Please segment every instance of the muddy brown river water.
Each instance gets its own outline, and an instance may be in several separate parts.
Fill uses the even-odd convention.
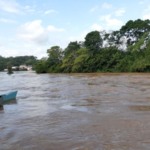
[[[130,74],[116,74],[112,73],[104,74],[99,73],[85,74],[44,74],[38,75],[33,72],[17,72],[12,75],[8,75],[5,73],[0,73],[0,93],[4,93],[8,91],[18,90],[17,100],[15,104],[4,105],[3,110],[0,110],[0,150],[150,150],[150,74],[146,73]]]

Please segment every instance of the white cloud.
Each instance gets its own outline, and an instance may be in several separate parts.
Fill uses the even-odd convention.
[[[43,13],[46,15],[53,13],[58,13],[56,10],[52,9],[48,10],[47,10]]]
[[[114,18],[109,14],[107,15],[101,16],[100,18],[101,22],[102,20],[104,24],[107,29],[111,30],[115,30],[119,28],[123,25],[123,22],[121,20]]]
[[[146,19],[150,19],[150,6],[149,6],[144,10],[142,18],[145,20]]]
[[[19,14],[34,13],[36,12],[37,15],[38,11],[37,12],[36,7],[34,4],[33,6],[27,5],[24,6],[19,4],[19,0],[17,3],[17,0],[0,0],[0,10],[10,13]]]
[[[141,0],[139,2],[140,5],[144,4],[144,2],[145,1]]]
[[[103,27],[96,23],[93,24],[84,30],[79,33],[79,34],[72,36],[69,37],[67,41],[68,44],[70,41],[84,41],[87,34],[91,32],[96,30],[97,31],[102,31],[103,29]]]
[[[46,49],[47,51],[48,47],[47,45],[42,45],[36,46],[32,44],[28,43],[22,43],[22,46],[17,47],[16,49],[17,49],[16,53],[18,53],[15,55],[19,56],[22,55],[22,56],[26,55],[30,55],[37,56],[39,58],[41,58],[47,56]]]
[[[106,3],[104,3],[100,6],[97,5],[91,8],[90,11],[92,13],[97,11],[102,8],[103,9],[108,9],[112,8],[112,5],[108,3],[104,2]]]
[[[28,43],[21,43],[23,44],[16,47],[12,47],[12,46],[10,47],[6,45],[2,47],[0,47],[1,49],[1,56],[6,57],[14,56],[12,57],[19,56],[23,56],[28,55],[32,56],[30,55],[37,56],[39,58],[41,58],[47,56],[46,52],[47,48],[47,44],[46,46],[39,46],[39,47],[31,45]],[[15,42],[16,45],[18,45],[17,43],[19,42]]]
[[[32,13],[36,11],[33,5],[33,7],[32,7],[28,5],[25,5],[27,6],[23,6],[25,7],[23,8],[25,12],[27,12]]]
[[[50,25],[46,27],[43,27],[42,25],[42,21],[40,20],[33,20],[35,21],[25,23],[25,24],[20,27],[18,35],[19,37],[26,41],[34,42],[35,44],[39,44],[39,45],[47,43],[49,40],[49,34],[53,32],[54,33],[58,32],[62,32],[65,31],[65,30],[61,28],[57,28],[54,26]],[[55,35],[52,36],[55,37]]]
[[[146,20],[146,19],[150,19],[150,13],[148,14],[143,15],[143,19]]]
[[[97,6],[95,6],[91,8],[90,11],[92,13],[98,10],[99,7]]]
[[[119,8],[121,9],[117,9],[115,12],[115,15],[119,17],[122,16],[124,16],[122,15],[126,12],[124,8]]]
[[[147,3],[148,2],[150,1],[148,0],[139,0],[139,4],[142,5]]]
[[[91,30],[95,30],[99,31],[103,30],[103,27],[96,23],[95,23],[91,26]]]
[[[63,32],[66,31],[62,28],[58,28],[54,26],[50,25],[47,27],[47,30],[50,32]]]
[[[1,10],[11,13],[19,13],[20,11],[20,5],[14,0],[6,0],[8,1],[4,0],[0,0],[0,10]]]
[[[102,8],[104,9],[108,9],[112,8],[112,5],[108,3],[106,3],[106,2],[102,4]]]
[[[0,18],[0,22],[5,23],[16,23],[16,21],[14,20],[4,18]]]
[[[22,25],[19,31],[19,37],[20,37],[25,40],[28,41],[30,41],[41,44],[47,42],[48,40],[48,35],[46,31],[42,26],[41,23],[43,22],[40,20],[33,20],[35,21],[24,23],[26,24]]]
[[[27,42],[22,40],[21,38],[17,39],[14,36],[14,39],[13,39],[9,37],[6,39],[7,38],[1,39],[0,40],[1,40],[0,45],[0,51],[1,49],[0,55],[6,57],[14,56],[18,56],[33,55],[38,57],[39,58],[46,56],[47,56],[46,51],[49,46],[48,44],[38,45],[38,46],[34,44],[31,42]]]
[[[70,36],[67,41],[68,44],[70,41],[84,41],[85,36],[86,36],[89,31],[90,30],[84,30],[86,31],[82,31],[79,35]]]

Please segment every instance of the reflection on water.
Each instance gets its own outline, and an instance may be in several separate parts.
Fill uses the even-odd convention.
[[[147,106],[140,105],[142,106],[139,105],[139,106],[134,105],[129,107],[133,110],[140,111],[150,111],[150,106],[145,105]]]
[[[149,150],[150,144],[150,94],[150,74],[119,74],[109,73],[69,74],[44,74],[38,75],[33,72],[16,72],[10,76],[5,73],[0,73],[0,78],[1,82],[0,89],[0,94],[11,91],[18,90],[18,94],[15,103],[7,105],[0,111],[0,150],[61,150],[59,149],[68,150],[136,150]]]
[[[7,105],[17,104],[17,100],[16,99],[12,99],[8,101],[7,101],[4,103],[2,104],[4,105],[8,104]]]
[[[4,110],[3,109],[3,105],[0,105],[0,111]]]

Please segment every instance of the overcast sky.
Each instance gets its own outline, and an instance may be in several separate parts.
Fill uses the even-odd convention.
[[[119,30],[121,26],[125,24],[128,20],[145,19],[150,19],[150,5],[149,0],[0,0],[0,55],[4,57],[13,56],[33,55],[39,58],[47,56],[46,52],[48,48],[52,46],[57,45],[64,49],[70,41],[83,41],[87,33],[94,30]]]

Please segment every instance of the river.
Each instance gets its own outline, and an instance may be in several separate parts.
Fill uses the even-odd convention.
[[[33,72],[16,72],[12,75],[8,75],[4,72],[0,74],[0,93],[4,93],[9,91],[18,90],[16,103],[7,105],[4,105],[3,110],[0,110],[0,150],[149,150],[150,148],[150,73],[98,73],[76,74],[37,74]]]

